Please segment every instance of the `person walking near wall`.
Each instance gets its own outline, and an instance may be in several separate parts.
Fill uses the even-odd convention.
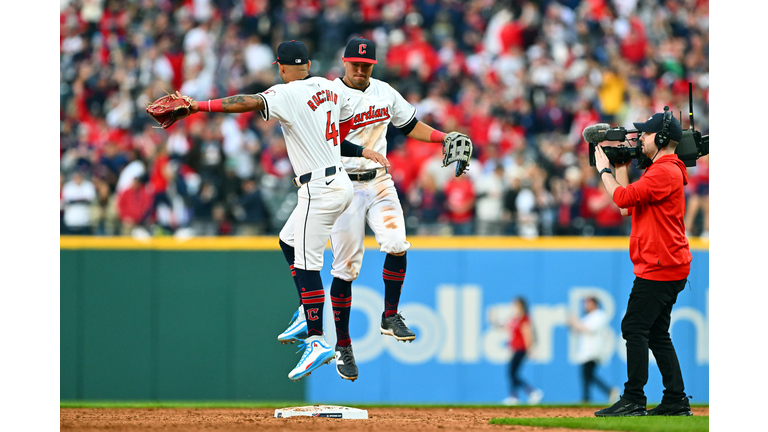
[[[594,384],[607,395],[609,402],[616,402],[619,397],[619,388],[612,388],[601,379],[595,375],[595,371],[601,359],[605,346],[609,342],[607,332],[607,316],[600,307],[598,300],[594,297],[589,297],[584,300],[585,315],[580,319],[569,317],[569,328],[578,335],[578,348],[576,360],[581,364],[582,376],[582,403],[590,403],[590,389]]]
[[[528,399],[528,403],[534,405],[539,403],[543,396],[543,392],[533,387],[520,376],[520,370],[526,357],[529,356],[534,342],[534,334],[530,318],[528,312],[527,301],[521,297],[515,297],[512,302],[513,316],[509,323],[510,339],[509,345],[512,352],[512,357],[509,364],[509,379],[510,387],[509,396],[502,401],[506,405],[516,405],[520,403],[518,397],[518,390],[521,389],[526,393]]]

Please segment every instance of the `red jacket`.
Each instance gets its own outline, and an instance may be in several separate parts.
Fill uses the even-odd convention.
[[[510,338],[509,345],[513,352],[526,351],[527,349],[522,331],[522,326],[526,323],[530,325],[530,318],[526,315],[522,317],[517,317],[512,319],[509,326],[510,334]]]
[[[614,191],[613,200],[621,208],[627,208],[632,218],[632,226],[630,238],[630,258],[634,265],[634,274],[640,278],[659,281],[669,281],[686,279],[689,275],[692,256],[690,252],[684,224],[685,204],[684,185],[688,183],[686,168],[683,162],[675,155],[664,155],[658,159],[648,168],[638,181],[626,187],[619,187]]]

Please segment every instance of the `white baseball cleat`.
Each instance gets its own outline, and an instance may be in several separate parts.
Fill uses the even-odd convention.
[[[535,389],[529,394],[528,401],[529,404],[534,405],[538,404],[542,399],[543,397],[543,392],[539,389]]]
[[[322,365],[330,363],[335,357],[335,350],[329,346],[321,335],[308,337],[299,347],[305,351],[297,365],[288,375],[289,379],[297,381],[304,377],[309,375],[313,371]]]
[[[294,314],[287,329],[276,338],[283,344],[292,343],[306,339],[308,335],[307,330],[308,332],[303,306],[302,304]]]

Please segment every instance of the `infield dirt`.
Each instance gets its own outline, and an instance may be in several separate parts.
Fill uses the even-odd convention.
[[[140,431],[243,431],[247,430],[270,431],[356,431],[379,432],[408,431],[475,431],[506,430],[520,432],[544,431],[551,432],[576,432],[574,429],[546,429],[538,427],[492,425],[487,422],[493,417],[592,417],[596,407],[575,407],[571,408],[549,407],[452,408],[367,408],[369,420],[348,420],[304,417],[274,418],[274,408],[235,409],[149,408],[144,409],[70,408],[60,408],[60,431],[104,431],[117,432]],[[693,407],[694,416],[709,416],[709,407]]]

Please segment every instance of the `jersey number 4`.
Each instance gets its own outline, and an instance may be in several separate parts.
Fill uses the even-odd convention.
[[[338,146],[338,137],[339,133],[334,122],[332,120],[331,115],[331,111],[327,111],[327,123],[326,140],[333,140],[334,146]]]

